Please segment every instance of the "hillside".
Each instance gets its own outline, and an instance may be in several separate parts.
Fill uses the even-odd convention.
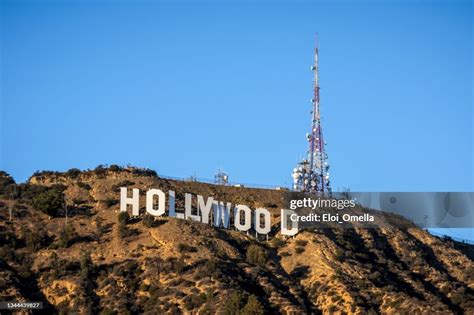
[[[316,231],[302,231],[294,237],[284,237],[278,233],[278,217],[285,198],[283,191],[219,186],[195,182],[185,182],[159,178],[154,171],[113,166],[89,171],[70,170],[66,173],[49,172],[35,173],[26,184],[17,184],[5,173],[0,174],[0,290],[0,301],[43,301],[45,308],[42,313],[115,314],[216,314],[262,314],[343,314],[413,313],[436,314],[474,314],[474,251],[472,246],[433,236],[415,227],[404,229],[323,229]],[[121,186],[140,188],[142,193],[148,188],[158,188],[164,191],[175,190],[177,198],[187,192],[215,197],[219,200],[266,208],[272,212],[274,226],[268,240],[233,230],[220,229],[196,222],[165,217],[154,219],[148,216],[132,217],[119,216],[119,190]],[[67,220],[62,202],[56,196],[63,196],[68,206]],[[179,197],[176,208],[183,208],[183,200]],[[8,219],[12,208],[12,221]]]

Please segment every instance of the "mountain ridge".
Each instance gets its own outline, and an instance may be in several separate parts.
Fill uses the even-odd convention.
[[[276,190],[219,186],[197,182],[162,179],[152,170],[111,166],[85,171],[74,169],[64,172],[37,172],[25,184],[16,184],[5,172],[0,177],[0,300],[44,301],[44,312],[123,314],[153,313],[186,314],[257,314],[264,313],[309,314],[332,313],[365,314],[416,312],[448,314],[462,314],[474,311],[474,271],[472,246],[436,237],[412,225],[405,229],[386,228],[376,229],[337,229],[303,230],[292,238],[278,234],[280,208],[284,207],[284,192]],[[214,197],[219,200],[245,204],[253,208],[264,207],[271,211],[273,225],[269,240],[229,229],[221,229],[197,222],[166,217],[152,218],[146,215],[131,217],[119,213],[119,190],[121,186],[145,189],[176,190],[177,208],[182,208],[184,201],[180,196],[187,192]],[[68,206],[67,219],[64,207],[54,201],[56,196],[62,196]],[[8,220],[12,208],[12,222]]]

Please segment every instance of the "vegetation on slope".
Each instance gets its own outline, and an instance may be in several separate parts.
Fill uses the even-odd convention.
[[[71,170],[65,173],[36,173],[27,184],[16,185],[6,173],[0,174],[0,192],[3,196],[0,202],[0,300],[43,301],[44,313],[115,314],[163,313],[176,314],[185,313],[216,314],[332,313],[337,312],[368,314],[423,311],[430,313],[472,313],[474,309],[474,271],[471,246],[432,236],[420,229],[325,229],[317,231],[302,231],[296,237],[286,238],[276,233],[278,226],[276,219],[269,240],[255,239],[254,234],[221,229],[195,222],[164,217],[156,218],[146,215],[135,217],[118,212],[118,186],[153,187],[164,190],[173,189],[178,196],[191,192],[229,202],[268,207],[277,220],[283,200],[282,192],[258,189],[246,189],[161,179],[152,171],[101,167],[92,171]],[[176,205],[181,208],[184,202],[180,198]],[[9,221],[9,208],[14,216]],[[68,205],[67,220],[64,203]]]

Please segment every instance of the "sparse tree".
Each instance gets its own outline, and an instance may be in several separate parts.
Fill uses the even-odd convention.
[[[82,256],[80,262],[81,275],[83,279],[87,279],[89,278],[92,266],[92,262],[91,260],[90,253],[88,252],[84,252]]]
[[[25,242],[28,248],[35,251],[43,247],[46,243],[47,242],[48,236],[44,230],[40,227],[41,228],[34,228],[30,230],[26,231],[24,231]]]
[[[246,255],[246,259],[248,263],[262,267],[265,266],[265,265],[267,261],[267,257],[266,253],[264,249],[258,245],[250,245],[247,250]]]
[[[249,297],[246,304],[239,314],[244,315],[263,315],[264,313],[264,309],[262,305],[258,300],[255,295],[251,294]]]
[[[224,315],[233,315],[240,314],[240,310],[243,305],[243,301],[242,294],[238,291],[233,291],[228,297],[226,300],[224,307],[224,312],[223,310]]]
[[[35,208],[45,213],[50,216],[56,216],[58,211],[63,208],[64,200],[64,195],[62,191],[56,188],[51,188],[34,196],[32,201]]]

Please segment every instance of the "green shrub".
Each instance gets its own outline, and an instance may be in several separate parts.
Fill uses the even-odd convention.
[[[342,300],[342,297],[336,294],[336,296],[335,294],[332,298],[333,303],[337,304],[338,302]]]
[[[197,250],[196,248],[190,245],[183,243],[179,243],[178,246],[178,250],[180,253],[189,252],[196,252]]]
[[[216,314],[217,312],[216,298],[214,294],[214,291],[210,288],[208,288],[205,294],[201,292],[202,298],[205,302],[205,303],[200,313],[203,314]]]
[[[209,276],[210,276],[218,271],[218,268],[216,263],[214,262],[216,261],[209,260],[208,259],[204,265],[204,267],[205,273]]]
[[[305,251],[304,247],[296,247],[295,249],[295,253],[298,254],[300,254],[304,252]]]
[[[334,251],[334,255],[335,259],[341,261],[342,259],[343,261],[345,257],[344,255],[344,251],[338,248]]]
[[[55,251],[54,251],[49,255],[49,259],[50,275],[54,278],[58,278],[65,274],[66,272],[66,268],[67,264],[66,264],[60,259]]]
[[[129,228],[127,227],[126,223],[120,222],[118,226],[118,236],[121,238],[126,238],[124,237],[130,236],[131,233]]]
[[[403,301],[404,300],[398,299],[398,298],[393,300],[389,303],[388,304],[389,307],[397,309],[402,303]]]
[[[5,192],[7,186],[11,185],[15,185],[15,182],[13,178],[7,173],[3,171],[0,171],[0,195],[3,195]],[[9,197],[10,199],[10,196],[6,196]]]
[[[78,177],[81,173],[82,172],[78,169],[76,168],[73,168],[69,169],[66,173],[67,176],[74,179]]]
[[[190,311],[199,307],[206,302],[206,295],[203,293],[194,295],[189,295],[184,299],[185,305],[186,310]]]
[[[199,280],[208,277],[212,277],[216,278],[220,276],[220,271],[215,261],[211,260],[206,260],[205,263],[204,263],[197,268],[196,269],[193,278],[195,280]]]
[[[25,242],[27,247],[35,251],[40,249],[41,248],[46,245],[48,238],[48,236],[44,230],[40,229],[32,229],[25,233]]]
[[[330,305],[328,309],[329,314],[330,313],[334,313],[337,309],[338,308],[334,305]]]
[[[267,260],[267,256],[265,250],[261,247],[257,245],[250,245],[247,250],[246,255],[246,261],[251,264],[263,267],[266,264]]]
[[[465,299],[465,295],[463,290],[459,289],[458,290],[451,293],[450,299],[454,305],[460,305]]]
[[[303,247],[307,245],[308,243],[308,241],[306,240],[296,240],[296,242],[295,242],[297,246],[299,246]]]
[[[264,313],[264,309],[262,305],[258,300],[255,295],[251,294],[249,297],[246,304],[242,309],[240,313],[242,315],[263,315]]]
[[[119,203],[119,201],[115,199],[108,199],[104,200],[104,202],[107,208],[109,208]]]
[[[4,200],[5,199],[18,199],[21,195],[21,188],[26,184],[22,184],[18,185],[14,183],[10,184],[6,184],[5,186],[1,187],[1,182],[0,184],[0,196],[2,196]]]
[[[181,259],[173,262],[173,268],[174,272],[179,274],[180,273],[184,270],[185,266],[185,264],[183,260]]]
[[[94,173],[95,173],[97,177],[102,178],[104,178],[106,176],[107,172],[107,167],[103,165],[99,165],[94,169]]]
[[[275,248],[283,247],[286,243],[282,240],[280,238],[274,237],[270,242],[271,246]]]
[[[99,314],[100,315],[115,315],[118,313],[114,310],[112,310],[108,308],[104,308]]]
[[[73,204],[79,206],[84,204],[88,202],[87,201],[82,199],[74,198],[72,200]]]
[[[141,169],[142,168],[134,168],[133,170],[132,168],[132,173],[136,175],[150,177],[158,177],[157,172],[153,170],[145,168]]]
[[[110,164],[109,170],[113,172],[118,172],[122,170],[122,168],[120,166],[113,164],[111,166]]]
[[[112,186],[112,190],[115,192],[120,192],[121,187],[129,187],[135,185],[135,183],[131,181],[127,180],[124,180]]]
[[[223,313],[225,314],[223,315],[232,315],[239,314],[244,301],[243,300],[242,294],[238,291],[233,291],[227,298],[225,301]]]
[[[56,188],[52,188],[38,194],[33,197],[32,202],[34,207],[39,210],[51,216],[56,216],[59,210],[63,207],[64,203],[64,195],[62,191]]]
[[[119,213],[118,218],[119,223],[127,224],[130,218],[130,214],[129,216],[128,212],[124,211]]]
[[[91,188],[92,187],[88,184],[83,182],[77,182],[77,186],[80,188],[87,190],[90,190]]]
[[[80,264],[81,274],[82,278],[86,280],[89,278],[91,271],[92,267],[92,263],[91,259],[90,254],[89,252],[85,252],[81,257]]]
[[[143,217],[142,221],[143,225],[149,228],[153,227],[154,225],[155,220],[154,216],[147,214],[146,213]]]
[[[5,245],[11,248],[13,248],[17,247],[18,243],[18,238],[17,238],[15,233],[14,232],[6,231],[7,232],[0,233],[0,247]]]
[[[58,245],[60,247],[66,248],[72,245],[73,240],[77,237],[77,234],[74,228],[70,226],[65,226],[60,232],[59,236]]]

